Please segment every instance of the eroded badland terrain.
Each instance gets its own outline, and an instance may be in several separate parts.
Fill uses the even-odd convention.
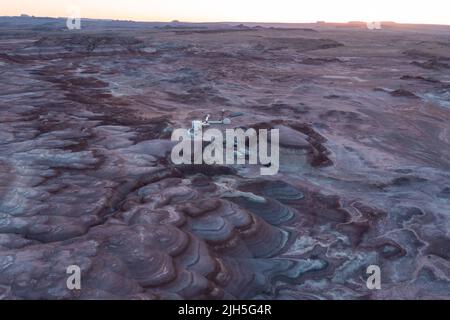
[[[229,299],[325,299],[450,298],[450,27],[389,26],[377,31],[359,27],[315,25],[302,28],[280,28],[235,26],[181,27],[144,27],[126,23],[109,28],[107,24],[80,30],[65,30],[63,20],[57,30],[52,24],[25,25],[3,18],[0,28],[0,299],[68,299],[101,298],[150,299]],[[261,176],[257,165],[211,166],[203,165],[175,166],[170,159],[172,129],[190,127],[192,120],[204,118],[206,114],[219,119],[222,108],[233,122],[215,128],[278,128],[280,132],[280,172],[275,176]],[[66,289],[66,267],[78,264],[82,271],[82,290]],[[366,267],[377,264],[382,270],[382,290],[368,290]]]

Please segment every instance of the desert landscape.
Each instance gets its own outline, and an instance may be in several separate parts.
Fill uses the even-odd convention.
[[[85,20],[81,30],[67,30],[64,19],[21,17],[0,17],[0,299],[432,299],[450,299],[450,26],[382,24],[382,30],[370,30],[363,23],[333,24],[240,24],[136,23],[129,21]],[[223,109],[232,122],[216,128],[275,128],[280,130],[280,170],[275,176],[261,176],[257,165],[173,165],[169,155],[174,144],[170,139],[173,129],[190,127],[194,119],[219,118]],[[68,290],[66,268],[78,264],[82,271],[82,290]],[[366,286],[366,267],[380,265],[382,290],[369,290]]]

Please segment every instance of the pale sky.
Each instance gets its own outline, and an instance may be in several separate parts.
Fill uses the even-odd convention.
[[[321,20],[332,22],[345,22],[354,20],[363,21],[391,21],[409,23],[450,24],[450,0],[0,0],[0,16],[9,15],[19,15],[23,13],[39,16],[62,17],[67,16],[71,6],[78,6],[81,12],[81,16],[87,18],[101,18],[144,21],[166,21],[177,20],[189,22],[216,22],[220,21],[253,22],[314,22]]]

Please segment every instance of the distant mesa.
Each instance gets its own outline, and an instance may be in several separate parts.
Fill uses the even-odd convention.
[[[349,26],[354,27],[361,27],[366,28],[367,26],[367,22],[359,21],[350,21],[346,24]]]
[[[238,24],[240,25],[235,26],[235,28],[242,29],[250,29],[250,27],[243,24]]]

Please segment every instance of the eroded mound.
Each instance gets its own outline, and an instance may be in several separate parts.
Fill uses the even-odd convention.
[[[241,27],[228,30],[126,30],[114,35],[89,31],[55,36],[53,32],[41,31],[31,34],[1,29],[0,34],[0,279],[0,299],[115,298],[138,299],[234,299],[449,298],[450,130],[446,68],[429,60],[447,63],[442,53],[444,36],[408,33],[361,30],[289,30]],[[206,113],[217,119],[224,108],[231,119],[230,127],[280,130],[280,172],[274,176],[260,176],[258,167],[247,165],[174,165],[168,156],[174,144],[169,139],[173,129],[189,127],[192,120],[205,118]],[[370,291],[365,284],[367,266],[375,264],[382,269],[382,290]],[[78,265],[82,271],[82,291],[66,288],[67,266]],[[419,38],[426,42],[414,52]],[[13,32],[18,32],[15,43],[10,41]]]

